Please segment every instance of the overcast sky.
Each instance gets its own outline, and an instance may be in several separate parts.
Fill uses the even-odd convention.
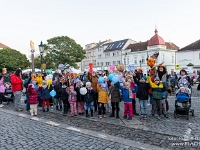
[[[68,36],[73,39],[83,47],[87,44],[102,41],[107,39],[116,40],[120,40],[128,38],[138,41],[148,41],[154,34],[155,26],[157,26],[158,34],[167,42],[172,42],[181,48],[200,39],[200,22],[199,18],[200,12],[200,0],[0,0],[0,42],[10,47],[28,55],[30,54],[30,40],[34,41],[36,51],[38,51],[38,46],[41,40],[45,43],[47,39],[57,36]]]

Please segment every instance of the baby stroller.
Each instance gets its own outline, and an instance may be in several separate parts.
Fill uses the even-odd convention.
[[[194,109],[191,109],[191,92],[189,88],[182,86],[178,89],[176,96],[175,104],[174,117],[175,118],[177,118],[179,116],[183,116],[187,118],[188,121],[189,119],[190,113],[191,113],[193,117],[194,115]]]
[[[7,102],[8,105],[10,102],[13,102],[14,98],[13,92],[12,91],[11,84],[9,83],[5,83],[5,87],[6,87],[4,95],[3,102]]]

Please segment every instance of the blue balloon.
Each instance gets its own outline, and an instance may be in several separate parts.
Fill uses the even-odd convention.
[[[56,94],[56,93],[53,89],[50,93],[50,94],[53,98]]]
[[[116,84],[118,81],[119,83],[119,77],[118,76],[114,76],[112,79],[112,82]]]
[[[98,79],[98,83],[104,83],[105,81],[103,77],[99,77]]]
[[[114,76],[114,74],[109,74],[109,76],[108,77],[111,82],[112,80],[112,79]]]

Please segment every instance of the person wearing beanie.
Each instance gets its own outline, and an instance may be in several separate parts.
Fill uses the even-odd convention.
[[[138,88],[138,92],[136,93],[136,97],[139,99],[141,115],[144,118],[142,119],[146,119],[147,118],[147,114],[148,106],[147,108],[148,97],[149,93],[148,95],[148,91],[150,87],[149,82],[147,81],[145,76],[142,76],[139,82],[138,79],[137,81],[136,74],[133,74],[134,78],[134,82],[137,84]]]
[[[79,115],[84,115],[84,110],[85,112],[84,105],[84,96],[80,94],[80,89],[82,88],[83,84],[79,79],[77,80],[76,81],[75,90],[77,93],[77,102],[78,106],[77,104],[78,108],[78,110],[77,108]]]
[[[16,111],[23,111],[23,109],[20,102],[21,100],[22,93],[23,87],[22,74],[20,69],[17,69],[15,73],[10,75],[12,87],[12,91],[14,96],[14,107]]]
[[[154,118],[155,113],[158,112],[158,120],[160,120],[160,118],[162,111],[161,113],[162,107],[161,109],[162,105],[162,101],[160,100],[164,99],[162,97],[162,93],[166,91],[165,87],[164,86],[160,81],[159,77],[155,77],[154,80],[154,81],[153,83],[150,76],[148,76],[147,78],[149,82],[152,89],[152,98],[153,104],[152,115]],[[166,117],[166,115],[164,112],[164,116]],[[150,75],[150,73],[148,74]]]
[[[93,109],[94,99],[96,95],[96,91],[92,89],[94,88],[91,87],[91,82],[87,82],[86,85],[86,89],[87,91],[85,95],[84,96],[85,107],[86,117],[90,117],[88,113],[89,108],[90,109],[91,115],[92,118],[93,116]]]
[[[61,95],[61,99],[63,102],[64,111],[63,112],[63,116],[67,116],[66,115],[68,111],[68,106],[69,108],[68,104],[69,106],[68,98],[67,87],[68,83],[66,82],[64,82],[62,86],[62,90],[60,91],[62,91]]]
[[[100,86],[98,83],[97,87],[98,97],[98,112],[100,120],[102,117],[102,113],[103,115],[103,117],[106,118],[106,103],[107,103],[109,99],[107,90],[106,89],[107,85],[104,83],[103,82]]]
[[[68,90],[67,88],[67,92],[69,96],[68,95],[68,100],[70,104],[71,116],[72,117],[77,116],[77,110],[76,106],[77,98],[77,93],[74,89],[74,86],[70,86]]]

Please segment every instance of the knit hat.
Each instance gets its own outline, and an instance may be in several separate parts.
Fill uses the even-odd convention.
[[[148,79],[144,76],[143,76],[140,78],[146,80]]]
[[[106,84],[102,83],[104,84],[101,84],[101,88],[106,88]]]
[[[70,86],[70,89],[74,89],[74,86]]]
[[[86,82],[86,86],[91,86],[91,82]]]
[[[159,77],[155,77],[154,80],[155,81],[160,81]]]

